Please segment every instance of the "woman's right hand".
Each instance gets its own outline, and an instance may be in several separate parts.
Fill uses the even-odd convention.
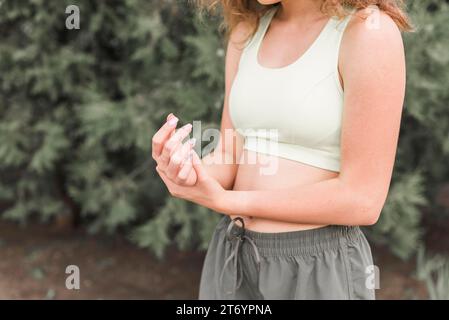
[[[196,184],[197,177],[196,173],[191,164],[191,160],[189,157],[195,143],[195,139],[191,139],[184,143],[181,142],[190,134],[193,125],[187,124],[176,131],[176,127],[179,119],[171,113],[167,116],[167,121],[156,133],[152,139],[152,157],[157,163],[157,167],[172,181],[177,184],[185,186],[192,186]]]

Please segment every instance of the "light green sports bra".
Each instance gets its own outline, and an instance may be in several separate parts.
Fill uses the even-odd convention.
[[[341,39],[351,15],[340,20],[335,17],[331,17],[317,38],[301,57],[287,66],[278,68],[270,68],[260,65],[258,61],[259,48],[277,8],[275,7],[267,12],[261,19],[257,32],[248,42],[241,55],[238,70],[232,85],[229,98],[230,116],[235,129],[245,138],[244,149],[280,157],[336,172],[340,172],[340,139],[343,104],[343,93],[338,74],[338,58]]]

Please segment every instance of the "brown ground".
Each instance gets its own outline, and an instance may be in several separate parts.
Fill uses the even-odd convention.
[[[5,222],[0,222],[0,299],[196,299],[197,290],[204,253],[180,252],[171,248],[164,261],[158,261],[149,251],[137,248],[120,237],[92,236],[81,230],[72,232],[50,231],[48,226],[30,225],[24,228]],[[414,299],[427,297],[425,286],[413,278],[414,259],[404,262],[393,256],[384,248],[373,248],[375,262],[381,269],[381,289],[377,291],[377,299]],[[72,264],[78,265],[81,271],[81,290],[69,290],[65,288],[65,267]]]

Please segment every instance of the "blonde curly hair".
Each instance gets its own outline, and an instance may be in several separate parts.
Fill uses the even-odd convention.
[[[262,5],[256,0],[192,0],[200,9],[215,13],[220,12],[223,17],[223,22],[222,27],[226,32],[229,35],[240,22],[244,22],[248,24],[251,31],[248,37],[250,37],[256,32],[259,20],[269,9],[280,4],[268,5]],[[376,6],[382,11],[389,15],[397,25],[401,31],[412,31],[413,28],[407,15],[404,10],[404,0],[323,0],[321,11],[330,16],[335,16],[342,18],[349,14],[348,8],[353,8],[357,10],[367,8],[371,6]]]

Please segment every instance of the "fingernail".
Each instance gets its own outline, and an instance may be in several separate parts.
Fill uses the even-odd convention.
[[[171,118],[168,122],[169,125],[172,126],[176,126],[177,123],[179,119],[173,116],[173,118]]]
[[[189,154],[187,154],[184,160],[186,163],[186,161],[190,161],[191,160],[190,156],[190,152]]]
[[[192,126],[193,125],[189,123],[187,124],[183,127],[184,130],[189,131],[191,130]]]
[[[169,120],[174,116],[173,113],[170,113],[167,117],[167,122]]]
[[[189,142],[192,147],[195,146],[196,142],[196,138],[192,138],[188,140],[190,141]]]

